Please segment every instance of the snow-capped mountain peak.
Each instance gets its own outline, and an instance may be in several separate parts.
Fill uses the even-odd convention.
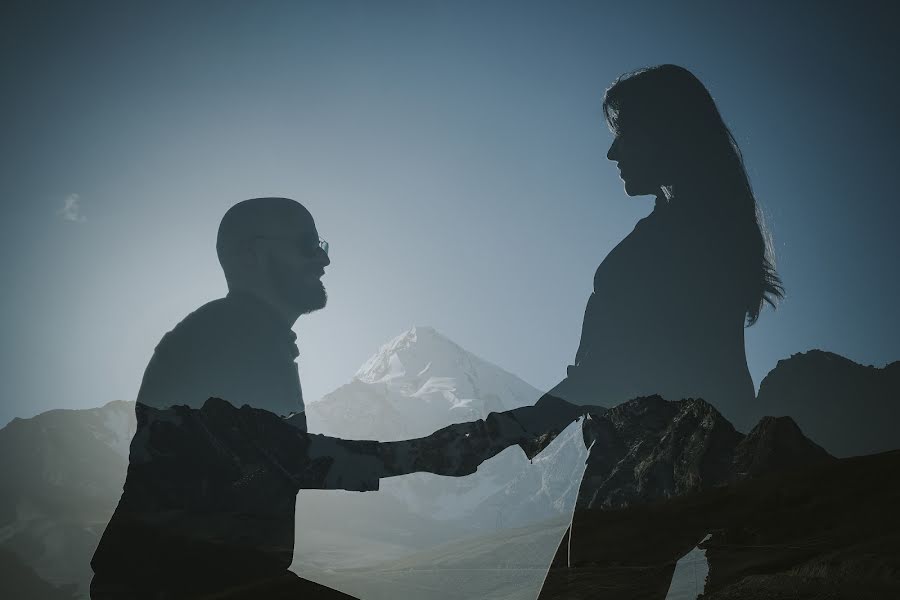
[[[436,359],[443,366],[450,362],[462,366],[470,355],[466,351],[431,327],[423,326],[416,326],[392,339],[385,344],[358,369],[354,378],[366,383],[383,382],[402,377],[421,377],[426,375]]]
[[[307,406],[307,417],[312,431],[348,437],[389,440],[428,435],[435,430],[451,424],[484,418],[492,411],[498,412],[534,403],[541,396],[539,391],[509,372],[465,350],[431,327],[417,326],[391,339],[363,364],[349,383]]]
[[[430,327],[417,326],[390,340],[362,365],[350,382],[307,406],[307,418],[310,431],[351,439],[401,440],[426,436],[451,424],[482,419],[490,414],[534,404],[542,394],[518,377],[469,352]],[[446,521],[446,530],[458,536],[496,527],[500,519],[506,527],[527,525],[569,513],[573,506],[587,456],[579,423],[573,423],[531,464],[519,448],[510,448],[483,464],[474,475],[456,479],[420,473],[382,480],[380,493],[395,510],[405,510],[431,522]],[[342,500],[335,497],[329,501],[332,507]]]

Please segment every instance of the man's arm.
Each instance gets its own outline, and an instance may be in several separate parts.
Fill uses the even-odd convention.
[[[327,489],[347,489],[363,491],[378,489],[378,479],[419,472],[458,477],[474,473],[480,464],[513,445],[519,445],[529,458],[533,458],[549,445],[558,434],[585,412],[585,407],[576,406],[552,396],[546,395],[534,405],[500,413],[490,413],[486,419],[451,425],[423,438],[393,442],[355,441],[310,434],[308,456],[311,465],[327,461],[328,468],[321,485]]]
[[[289,480],[295,489],[340,489],[360,491],[378,490],[379,479],[417,472],[427,472],[447,476],[464,476],[474,473],[480,464],[512,445],[519,445],[530,459],[538,454],[564,429],[583,413],[585,409],[546,395],[536,405],[488,415],[487,419],[448,426],[424,438],[394,442],[348,440],[303,432],[285,419],[265,410],[244,406],[239,409],[221,399],[211,398],[198,410],[183,405],[160,410],[138,403],[139,438],[137,446],[132,444],[132,462],[164,461],[202,454],[221,467],[221,477],[243,478],[259,464]]]
[[[475,472],[480,464],[513,445],[519,445],[529,459],[537,455],[553,441],[557,435],[582,414],[581,408],[554,397],[545,396],[535,405],[498,413],[490,413],[486,419],[446,427],[425,438],[380,444],[379,451],[385,467],[385,478],[420,471],[451,476],[464,476]]]

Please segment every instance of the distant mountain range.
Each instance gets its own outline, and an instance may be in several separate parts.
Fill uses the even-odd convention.
[[[456,479],[419,474],[383,480],[378,493],[301,491],[298,500],[295,570],[329,586],[344,581],[343,591],[373,598],[392,597],[401,578],[414,588],[432,590],[419,597],[452,598],[493,585],[492,598],[534,597],[541,580],[533,565],[549,560],[566,528],[585,468],[586,453],[580,424],[573,424],[531,463],[514,447],[483,464],[475,475]],[[741,430],[749,430],[763,414],[792,415],[800,428],[791,419],[765,419],[744,437],[710,405],[697,399],[671,402],[651,397],[626,403],[592,418],[587,428],[597,451],[586,472],[585,502],[608,511],[718,488],[785,468],[829,462],[827,453],[803,436],[801,429],[832,454],[842,455],[900,447],[895,428],[899,362],[882,369],[863,367],[833,354],[815,351],[782,360],[762,384],[757,405],[748,408]],[[45,589],[74,583],[83,595],[91,576],[88,562],[119,497],[127,465],[128,446],[135,427],[133,402],[115,401],[97,409],[49,411],[30,419],[15,419],[0,431],[0,544],[46,582]],[[360,368],[350,382],[307,407],[309,430],[349,438],[390,440],[424,436],[447,425],[486,417],[488,413],[534,404],[541,393],[514,375],[472,355],[430,327],[417,327],[388,342]],[[428,561],[463,570],[475,554],[486,569],[527,570],[534,578],[470,577],[451,591]],[[20,573],[0,551],[0,563]],[[0,581],[0,596],[10,597]]]
[[[125,478],[130,441],[135,431],[134,402],[113,401],[100,408],[81,410],[52,410],[30,419],[15,419],[0,431],[0,546],[10,550],[49,585],[60,586],[74,583],[84,594],[92,574],[88,562],[117,504]],[[14,594],[4,594],[2,586],[11,580],[0,580],[0,598],[24,598],[20,589]],[[48,597],[42,591],[35,598]]]

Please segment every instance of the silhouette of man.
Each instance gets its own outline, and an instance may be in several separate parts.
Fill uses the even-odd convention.
[[[342,440],[307,433],[300,382],[295,361],[298,353],[291,327],[299,316],[326,306],[326,295],[321,278],[330,262],[311,215],[300,203],[284,198],[260,198],[237,203],[222,219],[217,236],[217,253],[228,284],[229,294],[196,310],[163,337],[147,367],[137,399],[138,429],[132,442],[128,474],[120,502],[92,560],[92,598],[241,597],[347,597],[287,572],[293,556],[295,495],[300,488],[377,490],[379,478],[421,471],[457,476],[473,473],[479,464],[515,443],[533,457],[580,413],[574,406],[549,402],[508,413],[492,413],[486,420],[450,426],[424,439],[388,443]]]
[[[137,400],[144,405],[160,408],[184,404],[198,409],[211,396],[226,399],[236,406],[247,404],[284,416],[295,414],[290,423],[306,431],[303,399],[296,362],[298,352],[292,327],[299,316],[325,307],[327,297],[321,278],[330,262],[324,241],[320,241],[313,217],[300,203],[284,198],[258,198],[238,203],[226,212],[218,231],[216,249],[228,286],[228,296],[208,303],[189,315],[160,341],[146,370]]]

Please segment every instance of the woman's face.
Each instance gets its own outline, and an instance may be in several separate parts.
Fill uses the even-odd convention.
[[[659,194],[662,186],[672,184],[668,171],[671,167],[667,150],[660,137],[638,122],[624,123],[620,120],[618,130],[606,156],[610,160],[616,162],[626,192],[629,196],[652,195]]]

